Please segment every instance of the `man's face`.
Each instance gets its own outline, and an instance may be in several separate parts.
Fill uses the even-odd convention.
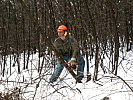
[[[60,37],[64,36],[64,31],[60,30],[58,32],[58,36]]]

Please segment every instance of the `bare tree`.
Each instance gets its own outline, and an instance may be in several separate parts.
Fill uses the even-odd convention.
[[[60,58],[63,64],[64,62],[62,58],[61,58],[59,53],[55,49],[52,44],[57,36],[56,29],[60,24],[64,24],[68,27],[68,31],[73,33],[74,37],[78,40],[82,54],[86,59],[87,71],[87,81],[90,77],[90,67],[94,67],[94,71],[93,80],[95,82],[99,80],[99,71],[102,70],[103,74],[107,73],[111,73],[119,77],[118,71],[120,63],[120,49],[122,53],[123,53],[132,50],[133,40],[133,14],[132,16],[133,9],[132,4],[132,0],[101,0],[103,1],[97,0],[0,0],[0,56],[1,54],[0,62],[1,70],[0,74],[5,77],[9,71],[12,76],[12,69],[17,65],[17,74],[21,75],[22,71],[27,70],[33,71],[31,64],[32,62],[29,58],[38,52],[39,53],[38,60],[38,65],[34,68],[39,74],[39,78],[40,80],[37,85],[39,85],[42,80],[43,72],[51,71],[43,76],[48,76],[52,71],[51,69],[55,67],[55,62],[56,58]],[[80,82],[76,76],[76,75],[68,66],[64,64],[69,71],[76,80]],[[105,66],[103,62],[106,55],[109,59],[108,66]],[[7,60],[8,57],[10,57],[10,67],[8,70],[7,65],[8,61]],[[94,66],[90,66],[90,61],[95,60]],[[43,55],[43,61],[39,56]],[[21,64],[21,57],[23,60],[23,64]],[[25,76],[23,76],[23,84],[25,79]],[[0,80],[4,83],[6,81]],[[126,47],[126,51],[125,51],[124,47]],[[30,78],[32,79],[32,73]],[[32,80],[31,84],[32,82],[36,80]],[[28,82],[27,86],[30,84]]]

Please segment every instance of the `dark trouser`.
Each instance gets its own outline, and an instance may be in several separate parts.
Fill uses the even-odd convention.
[[[57,61],[57,65],[55,69],[53,74],[52,75],[50,79],[51,84],[52,83],[56,81],[60,75],[64,67],[63,66],[60,62],[61,61]],[[83,76],[84,70],[85,62],[82,56],[80,56],[80,59],[78,63],[78,70],[77,68],[78,72],[77,75],[78,73],[78,77],[81,81],[84,76],[84,74]],[[67,62],[72,58],[69,57],[63,57],[66,62]]]

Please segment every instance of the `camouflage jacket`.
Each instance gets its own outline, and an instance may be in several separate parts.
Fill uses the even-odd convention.
[[[57,38],[54,43],[54,45],[56,49],[63,57],[66,56],[72,58],[76,58],[76,60],[78,60],[80,52],[79,48],[78,43],[74,37],[69,35],[67,35],[65,40],[60,39],[62,38]]]

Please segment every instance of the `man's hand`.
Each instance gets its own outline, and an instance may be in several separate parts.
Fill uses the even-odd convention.
[[[76,59],[75,58],[71,58],[71,59],[68,63],[70,66],[71,67],[74,69],[76,69]]]

